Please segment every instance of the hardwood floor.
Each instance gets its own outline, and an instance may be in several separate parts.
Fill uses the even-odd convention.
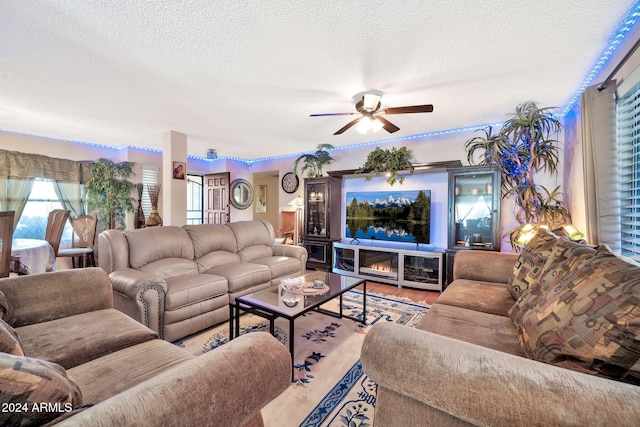
[[[405,287],[399,288],[395,285],[379,283],[371,281],[367,281],[367,293],[374,293],[380,295],[402,298],[407,298],[412,301],[417,303],[432,304],[441,293],[437,291],[433,291],[423,290]],[[355,289],[361,290],[361,286]]]

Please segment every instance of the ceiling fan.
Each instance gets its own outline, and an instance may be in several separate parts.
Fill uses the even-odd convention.
[[[356,103],[356,108],[357,112],[349,113],[329,113],[311,114],[310,117],[329,116],[354,115],[361,114],[361,116],[350,122],[334,133],[334,135],[339,135],[355,125],[358,125],[356,129],[362,133],[366,133],[370,129],[376,131],[383,127],[389,134],[398,131],[398,127],[381,116],[385,114],[399,114],[418,113],[433,112],[433,104],[387,108],[380,110],[381,104],[380,100],[381,96],[377,94],[369,93],[364,93],[362,99]]]

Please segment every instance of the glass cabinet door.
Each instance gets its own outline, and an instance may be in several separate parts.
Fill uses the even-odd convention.
[[[500,178],[499,171],[494,168],[465,168],[450,170],[449,183],[450,201],[449,248],[472,248],[494,250],[500,250]]]
[[[327,228],[326,223],[327,219],[326,210],[328,193],[326,182],[315,182],[311,181],[306,184],[305,191],[306,204],[305,215],[306,219],[305,223],[306,227],[305,231],[307,236],[327,237]]]

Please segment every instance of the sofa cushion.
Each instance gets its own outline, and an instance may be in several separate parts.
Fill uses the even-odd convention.
[[[595,256],[585,262],[581,268],[568,275],[548,292],[536,305],[523,316],[520,337],[523,348],[528,356],[537,360],[549,363],[562,362],[568,359],[576,361],[595,374],[614,379],[640,385],[640,267],[616,256],[604,246],[599,248]]]
[[[12,405],[19,410],[4,407],[0,414],[0,425],[7,426],[35,426],[42,425],[57,418],[64,413],[83,403],[82,396],[79,388],[67,375],[64,369],[59,365],[34,358],[5,354],[0,354],[0,394],[2,398],[2,403]]]
[[[508,317],[441,304],[434,303],[430,309],[416,327],[423,330],[500,351],[524,357],[524,353],[518,342],[517,332],[513,324]]]
[[[166,258],[151,262],[138,269],[141,271],[151,273],[155,276],[167,279],[174,277],[189,275],[198,275],[198,266],[196,261],[179,258]]]
[[[167,287],[167,292],[165,296],[165,310],[170,311],[216,297],[228,293],[228,283],[226,278],[215,274],[194,274],[166,279]]]
[[[4,320],[0,319],[0,352],[21,356],[25,355],[22,348],[22,344],[17,334],[13,328],[8,324]]]
[[[536,283],[544,265],[547,261],[552,252],[554,245],[558,238],[556,235],[544,229],[540,229],[536,235],[529,241],[515,263],[513,270],[513,275],[509,278],[507,289],[515,301],[531,286]]]
[[[557,239],[552,252],[538,275],[537,281],[524,292],[509,311],[509,315],[519,328],[522,316],[535,305],[549,290],[563,279],[563,278],[582,266],[584,262],[594,256],[596,252],[594,248],[578,243],[574,242],[564,236]]]
[[[244,248],[255,245],[261,245],[270,246],[274,244],[275,237],[272,226],[266,221],[241,221],[237,222],[232,222],[227,225],[234,231],[237,243],[238,251],[242,251]]]
[[[436,303],[454,306],[482,312],[505,316],[514,303],[507,289],[507,285],[504,283],[484,282],[465,279],[458,279],[447,286],[446,290],[436,299]]]
[[[219,275],[225,277],[228,281],[228,289],[230,293],[240,291],[258,285],[270,282],[271,278],[271,271],[267,266],[259,264],[247,263],[241,263],[237,264],[230,264],[218,267],[208,271],[206,273]]]
[[[152,340],[106,355],[70,369],[67,372],[69,376],[82,390],[84,404],[96,404],[103,401],[183,362],[191,359],[195,356],[182,349],[164,340]],[[101,381],[96,381],[97,377]]]
[[[139,269],[152,262],[164,259],[169,259],[174,258],[194,261],[194,253],[193,244],[189,235],[184,229],[176,226],[163,226],[161,227],[148,227],[143,229],[129,230],[125,231],[125,236],[127,239],[129,247],[129,262],[132,268]]]
[[[195,225],[186,225],[182,227],[189,235],[193,243],[194,253],[195,258],[198,259],[209,253],[219,251],[230,253],[236,253],[238,250],[235,233],[227,225],[213,224],[199,224]]]
[[[158,335],[130,317],[115,309],[104,309],[31,325],[22,326],[15,329],[22,341],[24,353],[28,356],[34,357],[56,363],[68,369],[112,352],[143,342],[156,339]]]
[[[284,256],[266,256],[268,257],[256,258],[250,263],[265,265],[271,270],[271,278],[274,279],[293,274],[301,274],[301,264],[298,259]]]
[[[273,250],[271,246],[267,245],[252,245],[242,249],[238,253],[243,263],[244,262],[254,262],[258,259],[263,259],[268,257],[273,256]]]
[[[241,258],[239,254],[220,250],[205,254],[201,257],[196,259],[196,264],[197,262],[199,272],[206,272],[206,271],[219,266],[232,263],[238,263],[242,262]]]

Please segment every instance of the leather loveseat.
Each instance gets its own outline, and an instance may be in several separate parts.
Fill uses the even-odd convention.
[[[594,249],[541,231],[521,255],[469,250],[456,253],[452,281],[415,328],[390,323],[374,325],[365,338],[362,350],[363,369],[377,385],[374,425],[414,425],[457,426],[480,425],[505,426],[638,426],[640,421],[640,267],[611,253],[605,245]]]
[[[268,333],[258,332],[243,335],[224,345],[197,357],[182,348],[158,338],[157,334],[113,307],[113,292],[107,274],[99,268],[86,268],[0,279],[0,403],[0,426],[66,425],[77,426],[184,426],[189,425],[262,426],[261,409],[289,386],[291,379],[291,362],[286,348]]]
[[[269,222],[258,220],[231,223],[223,225],[194,225],[153,227],[128,231],[108,230],[99,234],[99,266],[107,272],[113,284],[115,307],[155,331],[165,340],[174,341],[229,319],[229,304],[235,297],[277,284],[282,278],[299,276],[304,273],[307,257],[306,249],[298,246],[275,244],[274,230]]]

